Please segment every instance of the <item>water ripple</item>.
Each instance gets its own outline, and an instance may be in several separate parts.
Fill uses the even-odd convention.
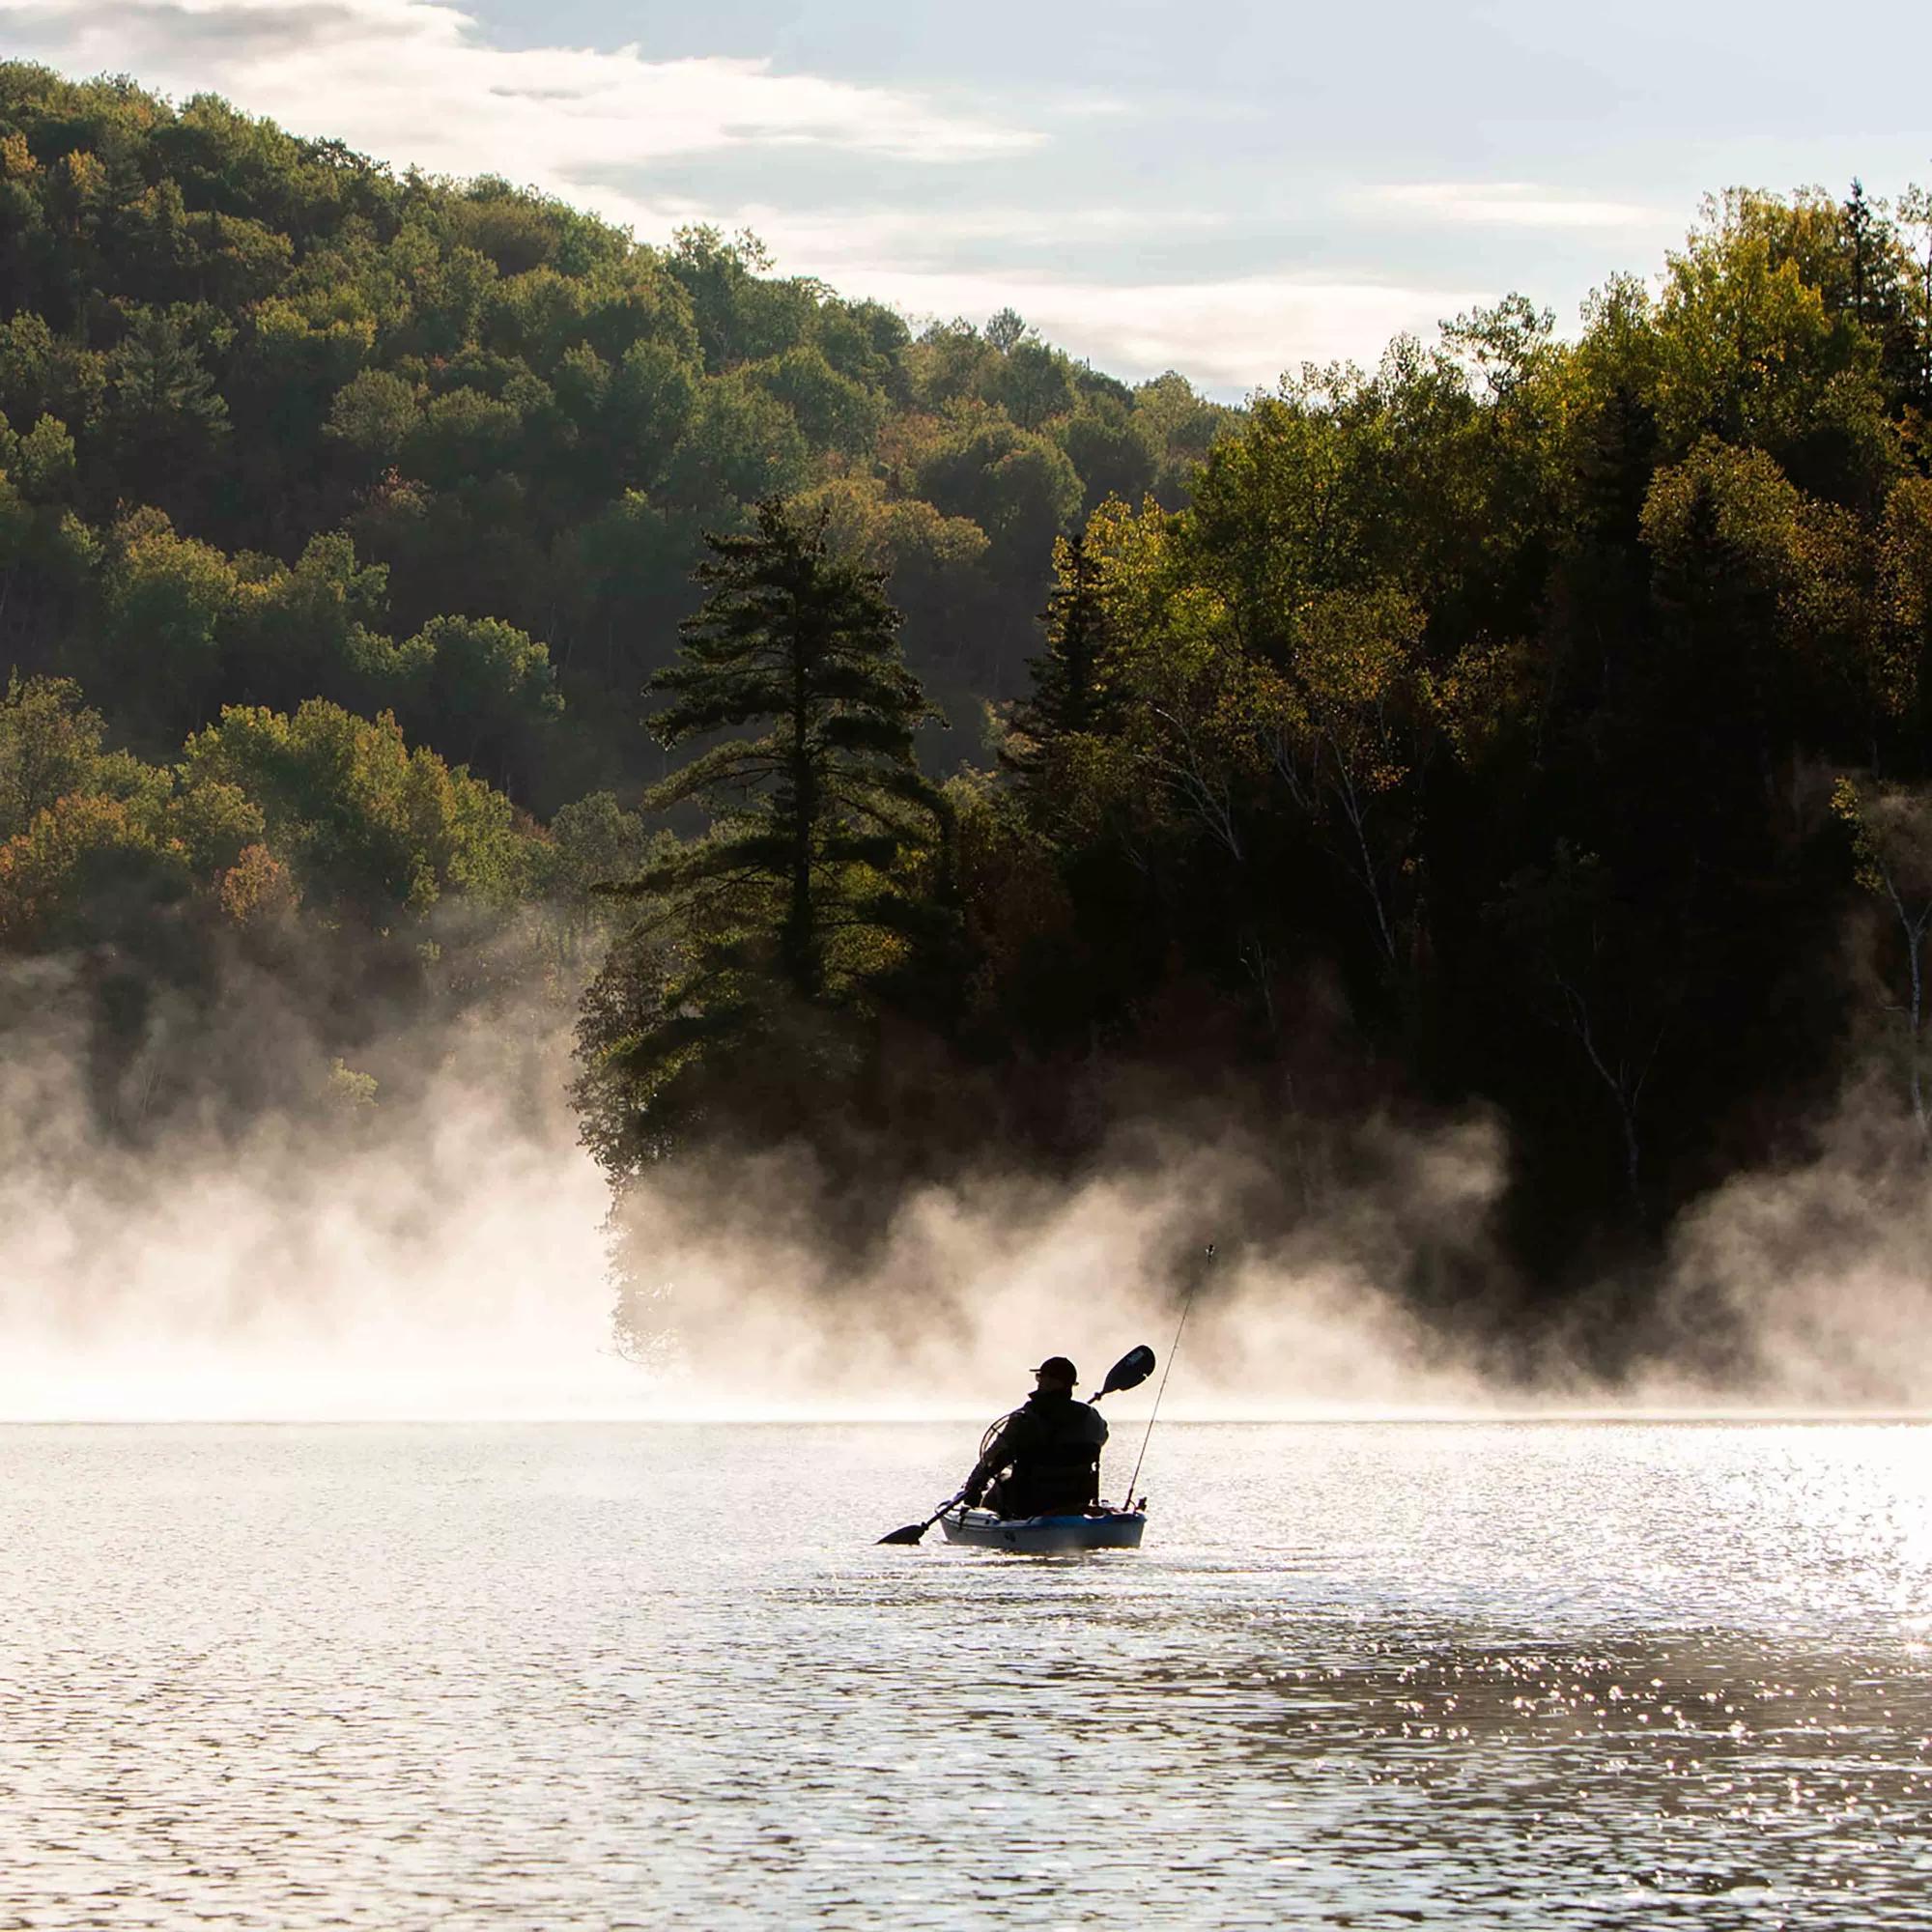
[[[1157,1444],[1149,1545],[1140,1554],[1032,1561],[945,1548],[875,1548],[870,1540],[957,1477],[958,1432],[905,1429],[429,1429],[0,1430],[0,1916],[7,1928],[613,1926],[1738,1926],[1923,1928],[1932,1858],[1932,1433],[1915,1428],[1365,1427],[1176,1430]]]

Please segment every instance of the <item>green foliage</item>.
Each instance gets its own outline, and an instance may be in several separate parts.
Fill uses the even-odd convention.
[[[1205,461],[1216,438],[1237,421],[1236,412],[1200,398],[1186,379],[1172,370],[1139,386],[1133,393],[1132,416],[1155,453],[1157,465],[1155,492],[1166,508],[1178,507],[1193,467]]]
[[[58,798],[0,848],[0,949],[50,951],[85,942],[113,944],[185,895],[191,884],[185,852],[159,838],[149,817],[134,805],[99,794],[73,793]]]
[[[890,878],[911,842],[931,836],[939,798],[913,759],[914,733],[933,715],[897,651],[896,621],[876,575],[832,554],[823,526],[801,524],[773,498],[760,505],[753,534],[707,538],[714,559],[699,568],[707,602],[685,626],[681,661],[654,682],[670,700],[652,719],[653,730],[668,750],[696,736],[715,742],[652,791],[656,810],[693,799],[704,801],[730,829],[694,860],[679,856],[639,883],[647,893],[686,887],[737,923],[757,923],[768,897],[782,909],[761,921],[774,931],[781,972],[801,998],[834,997],[878,974],[877,948],[900,923]],[[755,738],[717,740],[717,734],[763,724]]]
[[[579,895],[621,883],[639,874],[651,842],[641,813],[624,810],[614,794],[607,791],[592,794],[561,809],[553,818],[550,827],[556,877]]]
[[[103,721],[99,713],[85,706],[78,687],[69,679],[20,679],[16,673],[10,675],[0,709],[0,841],[9,840],[28,828],[37,815],[66,795],[97,789],[102,762]]]
[[[372,369],[360,372],[336,393],[330,405],[326,430],[377,469],[396,461],[418,428],[420,413],[414,386],[393,371]]]
[[[1075,389],[1066,357],[1030,336],[1016,342],[1005,353],[1005,364],[994,384],[995,398],[1020,427],[1033,431],[1071,411]]]
[[[139,694],[143,713],[177,730],[195,721],[214,688],[220,664],[220,628],[240,601],[240,584],[234,565],[213,546],[178,534],[165,514],[150,511],[133,513],[116,525],[101,573],[100,633],[97,648],[101,683],[111,675]]]
[[[1079,479],[1065,454],[1054,442],[997,416],[966,416],[947,432],[917,467],[918,491],[945,515],[969,518],[986,531],[995,564],[1023,556],[1050,554],[1053,540],[1067,531],[1078,512],[1082,493]]]
[[[1770,1157],[1772,1122],[1838,1077],[1852,995],[1840,943],[1853,869],[1877,891],[1875,805],[1828,812],[1818,772],[1856,763],[1887,773],[1885,823],[1901,876],[1917,877],[1932,629],[1932,524],[1917,413],[1927,338],[1905,225],[1856,187],[1848,201],[1738,195],[1711,208],[1653,299],[1631,278],[1600,290],[1573,345],[1520,296],[1455,320],[1435,346],[1398,339],[1375,370],[1305,370],[1232,422],[1214,420],[1176,377],[1138,391],[1131,413],[1095,388],[1054,435],[1096,477],[1103,436],[1157,453],[1189,440],[1204,460],[1185,502],[1088,497],[1084,544],[1065,547],[1030,696],[1012,710],[1006,754],[1017,794],[961,804],[961,871],[974,1014],[1009,1050],[1164,1052],[1159,1015],[1214,988],[1219,1066],[1251,1056],[1300,1086],[1317,1034],[1309,1004],[1341,987],[1351,1034],[1413,1094],[1502,1111],[1522,1171],[1506,1211],[1527,1257],[1560,1271],[1586,1228],[1640,1242],[1740,1158]],[[925,381],[955,399],[924,447],[917,481],[942,506],[969,512],[979,370],[1025,338],[1013,318],[982,336],[958,328],[926,338]],[[1913,1020],[1910,1094],[1922,1128],[1920,902],[1901,888],[1870,981]]]
[[[119,469],[137,496],[175,506],[190,500],[188,487],[203,474],[229,430],[229,409],[185,329],[169,314],[150,309],[140,313],[123,341],[106,358],[109,393],[104,412],[106,433]]]
[[[699,380],[692,363],[668,344],[642,340],[628,347],[611,375],[603,427],[610,440],[613,472],[623,480],[644,483],[661,476],[668,458],[689,432],[698,397]]]
[[[1014,711],[1003,757],[1037,814],[1059,812],[1067,786],[1067,760],[1080,756],[1080,740],[1111,735],[1117,727],[1117,685],[1109,648],[1109,617],[1099,566],[1082,535],[1061,541],[1055,548],[1056,582],[1042,616],[1045,649],[1030,663],[1032,696]]]
[[[32,502],[58,502],[71,491],[75,471],[74,443],[64,423],[43,413],[28,432],[15,436],[4,415],[0,413],[0,468],[11,476],[23,498]]]
[[[817,348],[800,347],[747,370],[748,378],[784,405],[810,444],[854,457],[870,451],[885,414],[885,398],[837,371]]]
[[[380,925],[402,914],[424,914],[448,892],[461,891],[488,902],[508,903],[523,892],[535,861],[504,797],[420,747],[411,750],[391,716],[370,723],[322,700],[309,700],[290,716],[259,707],[227,707],[217,724],[188,738],[181,769],[188,785],[229,784],[259,807],[270,849],[287,862],[304,896],[322,896]]]
[[[702,517],[716,518],[735,504],[791,493],[805,482],[809,469],[808,444],[792,411],[747,373],[741,372],[702,382],[695,397],[692,422],[670,460],[665,479],[665,494]]]
[[[270,706],[291,709],[306,696],[321,694],[394,702],[394,680],[372,672],[388,648],[373,628],[383,620],[386,595],[386,569],[361,563],[347,534],[312,537],[292,570],[258,559],[245,582],[239,578],[223,643],[229,663],[223,684]]]
[[[1153,489],[1160,469],[1160,454],[1153,445],[1150,429],[1117,400],[1102,397],[1085,399],[1081,407],[1059,425],[1056,437],[1083,484],[1082,516],[1089,516],[1110,497],[1136,504]]]
[[[778,272],[756,238],[693,228],[660,249],[495,176],[465,183],[394,175],[331,142],[301,140],[207,97],[175,107],[124,81],[71,84],[39,68],[0,67],[0,408],[14,436],[0,462],[0,570],[14,573],[3,612],[32,628],[34,664],[78,676],[137,741],[159,748],[231,701],[291,707],[312,695],[364,710],[390,705],[447,757],[476,758],[545,810],[621,776],[643,688],[689,611],[703,528],[745,528],[756,501],[852,488],[871,505],[864,552],[894,569],[908,659],[958,716],[1016,682],[1057,535],[1112,494],[1179,502],[1217,412],[1176,379],[1138,394],[1069,362],[1012,316],[983,336],[968,324],[914,340],[893,311]],[[117,521],[152,508],[236,571],[233,608],[213,617],[213,674],[122,677],[110,660],[134,640],[113,615],[99,554]],[[441,617],[498,620],[548,646],[570,721],[563,730],[475,731],[412,696],[423,628]],[[279,581],[319,538],[343,536],[386,579],[385,629],[367,613],[333,631],[306,607],[284,642]]]
[[[1789,209],[1760,196],[1735,194],[1707,206],[1704,224],[1671,261],[1656,322],[1659,360],[1656,409],[1666,447],[1683,451],[1704,434],[1764,449],[1822,493],[1849,501],[1867,497],[1897,464],[1895,441],[1886,427],[1881,343],[1828,293],[1835,264],[1827,264],[1826,288],[1807,278],[1800,235],[1806,205]]]
[[[499,770],[525,750],[531,735],[562,715],[547,647],[500,619],[437,618],[401,647],[411,683],[407,706],[425,735],[432,733],[466,764],[483,761]]]

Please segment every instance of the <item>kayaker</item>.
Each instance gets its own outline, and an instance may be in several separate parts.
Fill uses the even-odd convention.
[[[982,1442],[980,1459],[954,1500],[976,1507],[982,1499],[1003,1519],[1083,1511],[1098,1499],[1098,1459],[1108,1435],[1107,1424],[1096,1408],[1074,1398],[1077,1376],[1073,1363],[1065,1356],[1051,1356],[1036,1369],[1036,1389],[1020,1407],[996,1424]]]

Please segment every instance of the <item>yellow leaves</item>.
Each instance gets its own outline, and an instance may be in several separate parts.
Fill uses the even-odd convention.
[[[7,433],[0,448],[6,448],[10,469],[17,478],[20,491],[30,501],[46,502],[57,498],[72,485],[75,472],[75,445],[63,421],[43,412],[32,427],[15,438]],[[0,432],[5,432],[4,418],[0,418]]]
[[[498,903],[515,897],[534,862],[535,842],[517,830],[508,800],[423,747],[409,748],[391,713],[371,722],[313,698],[289,716],[261,707],[228,707],[217,724],[188,739],[181,770],[185,786],[233,786],[259,805],[270,847],[292,863],[301,883],[324,895],[345,895],[370,906],[397,906],[423,913],[449,888]]]
[[[160,821],[163,837],[185,856],[197,873],[205,875],[239,864],[242,853],[257,844],[265,834],[265,819],[260,807],[236,784],[206,779],[183,786],[164,806]]]
[[[1859,805],[1859,787],[1853,779],[1839,775],[1832,783],[1832,816],[1850,826],[1861,845],[1866,839],[1863,811]]]
[[[1125,701],[1199,714],[1242,703],[1233,693],[1245,683],[1249,672],[1226,598],[1217,588],[1191,574],[1177,536],[1179,522],[1150,499],[1137,510],[1116,500],[1099,507],[1086,531],[1086,554],[1109,632],[1109,678]],[[1071,553],[1055,552],[1063,588],[1070,584]]]
[[[1665,594],[1714,605],[1740,597],[1763,600],[1763,643],[1789,653],[1809,674],[1888,717],[1903,717],[1915,699],[1928,598],[1932,598],[1932,484],[1912,477],[1894,485],[1877,531],[1853,511],[1801,492],[1765,451],[1739,449],[1707,437],[1685,462],[1656,474],[1642,511],[1641,530],[1658,560]]]
[[[1858,467],[1879,476],[1896,462],[1896,438],[1887,421],[1877,376],[1876,338],[1831,305],[1811,277],[1827,272],[1814,232],[1821,211],[1802,201],[1795,207],[1773,197],[1734,192],[1721,204],[1707,204],[1705,224],[1670,261],[1663,295],[1657,310],[1659,371],[1655,399],[1665,446],[1682,450],[1706,430],[1788,454],[1823,425],[1855,449]]]
[[[1415,603],[1394,587],[1382,586],[1367,591],[1331,591],[1305,603],[1295,615],[1293,668],[1317,710],[1337,711],[1372,707],[1386,701],[1412,668],[1420,645],[1424,617]]]
[[[163,873],[180,869],[180,854],[157,840],[139,805],[99,794],[71,793],[38,812],[31,825],[0,847],[0,944],[22,946],[45,942],[64,912],[84,896],[97,881],[116,869],[158,867]]]
[[[235,606],[238,584],[235,567],[222,553],[198,539],[178,536],[164,514],[145,509],[124,517],[115,528],[116,549],[105,577],[105,602],[113,632],[163,662],[167,674],[174,674],[213,656],[217,621]]]
[[[105,166],[98,156],[90,151],[76,150],[68,154],[58,165],[58,173],[76,203],[86,201],[105,187],[107,178]]]
[[[39,165],[31,152],[24,133],[17,129],[0,136],[0,182],[26,180],[39,172]]]
[[[1392,791],[1407,778],[1413,760],[1408,724],[1419,698],[1424,615],[1411,599],[1391,585],[1330,592],[1305,601],[1293,614],[1289,657],[1266,728],[1271,741],[1299,740],[1296,755],[1311,768],[1327,761],[1344,781],[1370,793]]]
[[[1534,703],[1535,664],[1531,647],[1523,642],[1478,638],[1465,644],[1448,668],[1436,676],[1424,670],[1419,681],[1422,696],[1463,766],[1476,766],[1514,725],[1528,715]]]
[[[300,895],[289,868],[259,842],[243,847],[233,865],[220,873],[217,889],[218,902],[225,917],[239,927],[265,924],[291,916],[299,907]]]
[[[845,476],[832,479],[791,499],[805,515],[825,514],[828,541],[836,554],[853,557],[895,580],[904,571],[930,580],[979,564],[989,545],[984,531],[969,518],[946,515],[922,498],[891,497],[884,482],[872,477]]]
[[[324,1090],[327,1104],[343,1115],[354,1117],[366,1113],[377,1105],[379,1083],[375,1077],[351,1067],[342,1057],[336,1057],[331,1060],[329,1072]]]
[[[1115,497],[1099,506],[1089,521],[1085,535],[1086,554],[1096,572],[1102,595],[1116,605],[1128,627],[1156,613],[1164,594],[1175,587],[1176,562],[1172,542],[1175,519],[1150,497],[1137,509]],[[1055,564],[1064,583],[1066,558],[1062,546],[1055,546]]]
[[[1155,768],[1182,772],[1191,786],[1264,780],[1286,763],[1304,773],[1325,763],[1359,791],[1385,792],[1402,785],[1413,765],[1409,726],[1418,699],[1425,614],[1414,600],[1392,583],[1326,590],[1262,616],[1267,645],[1256,647],[1230,594],[1196,570],[1199,559],[1188,521],[1149,504],[1137,511],[1117,503],[1103,506],[1089,525],[1086,549],[1108,603],[1116,694],[1125,704],[1125,736]],[[1234,443],[1222,446],[1224,462],[1240,455]]]
[[[256,302],[248,311],[257,343],[267,351],[288,351],[320,341],[344,353],[345,359],[359,357],[374,349],[377,333],[376,321],[358,307],[353,291],[337,288],[295,298],[279,295]]]
[[[1830,810],[1852,831],[1856,881],[1867,891],[1897,902],[1900,895],[1918,900],[1932,894],[1932,790],[1880,782],[1861,787],[1850,775],[1841,775],[1833,785]]]
[[[1754,569],[1768,587],[1786,576],[1797,542],[1802,497],[1773,457],[1759,449],[1740,449],[1706,436],[1686,461],[1655,474],[1640,516],[1643,540],[1665,560],[1688,558],[1700,541],[1715,537]]]
[[[11,570],[24,554],[34,526],[34,507],[14,482],[7,468],[0,468],[0,571]]]

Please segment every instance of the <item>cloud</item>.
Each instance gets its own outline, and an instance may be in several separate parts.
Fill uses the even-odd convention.
[[[636,43],[608,51],[555,46],[512,51],[488,44],[472,18],[441,0],[30,0],[8,11],[11,34],[69,71],[135,71],[148,84],[181,93],[215,91],[303,132],[337,136],[359,148],[449,174],[502,172],[562,193],[585,171],[750,147],[810,144],[907,160],[952,162],[1027,151],[1044,136],[1003,120],[945,108],[922,94],[776,71],[769,60],[708,58],[650,61]]]
[[[1443,221],[1465,225],[1545,230],[1585,229],[1646,230],[1680,220],[1669,212],[1632,203],[1588,198],[1527,183],[1435,182],[1377,185],[1351,197],[1354,207],[1369,212],[1379,210],[1423,213]]]
[[[1406,331],[1430,335],[1441,319],[1493,298],[1493,291],[1429,287],[1279,273],[1207,281],[1159,280],[1121,283],[1023,271],[946,272],[852,262],[830,275],[844,293],[867,293],[895,303],[911,315],[984,317],[1009,303],[1048,338],[1113,374],[1134,381],[1176,367],[1209,391],[1230,396],[1267,386],[1304,362],[1374,358],[1392,336]]]
[[[772,250],[781,271],[816,275],[847,298],[878,299],[914,322],[960,316],[978,322],[1012,305],[1050,341],[1109,373],[1135,382],[1177,367],[1207,391],[1236,400],[1305,362],[1374,358],[1401,331],[1431,336],[1441,320],[1494,298],[1494,288],[1410,285],[1360,277],[1280,272],[1198,279],[1136,275],[1133,243],[1228,231],[1236,224],[1224,213],[1182,211],[1155,216],[1130,208],[906,210],[843,207],[801,213],[762,203],[724,208],[685,200],[652,200],[611,191],[600,197],[606,212],[644,235],[668,234],[679,225],[706,220],[753,231]],[[1122,272],[1071,273],[1037,267],[1068,233],[1119,242],[1123,250]],[[975,267],[954,266],[970,249]]]
[[[896,308],[915,324],[961,316],[978,323],[1009,305],[1052,342],[1109,373],[1133,382],[1179,368],[1207,392],[1236,401],[1306,362],[1375,360],[1391,337],[1405,331],[1430,337],[1442,320],[1495,298],[1495,287],[1414,284],[1352,275],[1284,271],[1191,278],[1136,275],[1135,246],[1233,231],[1238,221],[1223,212],[1185,209],[1156,213],[1128,207],[911,209],[840,206],[800,212],[768,203],[707,204],[683,197],[658,199],[611,188],[596,197],[603,212],[648,237],[699,221],[754,232],[771,248],[781,272],[816,275],[847,298],[875,299]],[[1038,267],[1069,234],[1119,244],[1122,271],[1079,273]],[[955,266],[970,249],[976,266]]]

